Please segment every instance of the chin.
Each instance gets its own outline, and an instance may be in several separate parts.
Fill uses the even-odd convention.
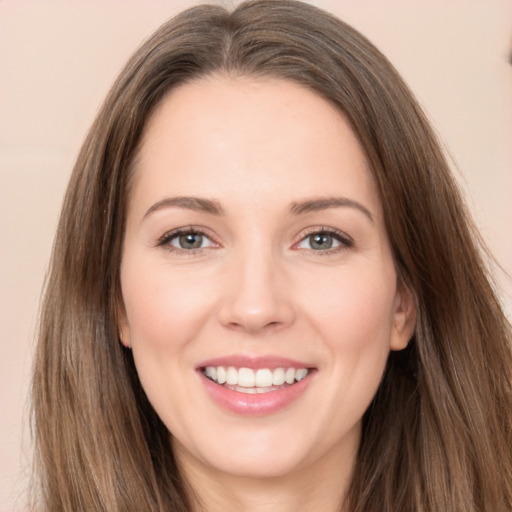
[[[285,457],[283,453],[262,453],[257,456],[238,456],[231,458],[226,458],[219,466],[218,462],[214,468],[219,472],[235,477],[249,479],[282,478],[298,470],[301,466],[300,461],[295,459],[295,457]]]
[[[194,447],[187,443],[188,448],[174,439],[173,446],[178,463],[186,467],[195,462],[204,470],[232,477],[261,479],[266,478],[280,478],[290,474],[307,465],[307,461],[312,455],[305,446],[301,447],[297,439],[291,439],[289,435],[269,435],[265,436],[260,432],[246,432],[245,435],[220,436],[213,440],[205,436]]]

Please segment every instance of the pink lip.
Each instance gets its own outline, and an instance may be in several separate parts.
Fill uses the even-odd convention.
[[[234,391],[215,383],[207,378],[201,373],[202,381],[209,395],[217,404],[225,409],[238,415],[253,416],[260,416],[272,414],[284,408],[300,397],[305,391],[313,378],[311,373],[304,379],[294,384],[281,389],[261,394],[250,394]]]
[[[262,356],[254,357],[243,355],[233,355],[212,359],[202,362],[196,366],[196,369],[202,369],[208,366],[220,366],[240,368],[244,367],[253,369],[266,368],[270,369],[283,368],[293,368],[297,369],[304,368],[310,368],[313,366],[307,363],[294,360],[287,358],[275,356]]]

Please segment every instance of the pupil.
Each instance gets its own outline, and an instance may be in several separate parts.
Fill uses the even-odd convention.
[[[199,234],[189,233],[180,236],[180,244],[182,248],[191,249],[200,248],[202,244],[202,235]]]
[[[315,234],[310,237],[310,244],[313,249],[328,249],[332,247],[333,240],[331,235],[323,233],[325,234]]]

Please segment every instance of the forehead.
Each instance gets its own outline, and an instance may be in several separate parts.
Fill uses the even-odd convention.
[[[344,194],[356,199],[379,203],[376,191],[362,147],[342,113],[333,104],[306,88],[287,80],[214,76],[186,84],[174,89],[164,98],[147,123],[134,168],[133,197],[168,195],[202,195],[224,199],[246,201],[250,199],[292,201],[298,197]]]

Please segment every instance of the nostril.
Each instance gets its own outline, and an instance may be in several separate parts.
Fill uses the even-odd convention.
[[[231,322],[225,326],[233,330],[241,331],[250,333],[254,333],[275,331],[285,327],[286,325],[285,323],[276,321],[266,322],[259,322],[253,319],[253,321],[248,320],[239,322]]]

